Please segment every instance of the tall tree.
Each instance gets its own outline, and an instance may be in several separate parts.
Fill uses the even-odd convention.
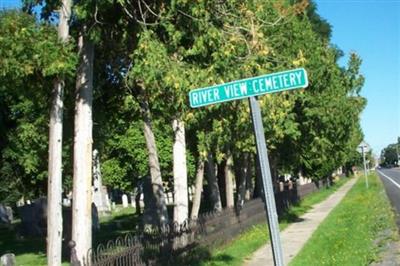
[[[148,209],[152,206],[145,206],[145,213],[151,213],[156,215],[154,223],[159,226],[164,224],[168,222],[168,215],[164,191],[159,160],[157,147],[153,130],[151,115],[149,106],[147,101],[145,100],[140,103],[141,105],[141,110],[143,117],[143,126],[145,139],[148,152],[148,158],[150,173],[150,177],[146,177],[150,179],[151,189],[152,195],[149,196],[154,200],[155,206],[155,210]]]
[[[184,122],[179,119],[174,119],[173,122],[174,139],[173,154],[173,168],[174,196],[174,222],[181,224],[188,218],[189,207],[188,196],[187,164],[186,159],[186,146],[185,129]],[[201,169],[201,164],[199,166]]]
[[[82,28],[78,41],[78,45],[80,60],[80,65],[78,69],[76,83],[75,111],[74,144],[74,154],[73,161],[74,165],[73,180],[73,194],[72,217],[72,238],[76,244],[77,258],[82,264],[88,252],[92,245],[92,149],[92,108],[93,86],[93,71],[94,47],[87,35],[86,28]]]
[[[2,133],[0,137],[0,172],[1,178],[0,201],[14,202],[23,196],[32,198],[46,195],[45,191],[47,179],[47,161],[41,159],[47,157],[48,149],[48,130],[51,88],[56,77],[64,77],[68,80],[73,74],[76,62],[76,57],[70,44],[61,45],[54,27],[50,25],[45,25],[38,22],[35,17],[18,11],[1,11],[0,16],[0,35],[8,38],[0,38],[0,77],[1,81],[0,90],[0,126]]]
[[[233,188],[234,180],[234,173],[233,156],[230,150],[228,150],[224,172],[225,176],[225,187],[226,203],[226,207],[230,208],[234,206],[234,186]]]
[[[207,155],[207,177],[210,200],[212,204],[212,209],[215,211],[221,211],[222,209],[222,205],[220,192],[217,177],[215,164],[214,157],[211,152],[210,150]]]
[[[52,103],[50,112],[49,135],[49,149],[48,172],[48,188],[47,198],[48,202],[47,223],[47,261],[48,265],[61,265],[62,239],[62,184],[62,153],[63,103],[64,82],[63,77],[58,77],[54,82],[54,86],[52,94]],[[59,14],[58,37],[61,42],[67,42],[69,35],[69,23],[71,12],[71,0],[62,0]]]

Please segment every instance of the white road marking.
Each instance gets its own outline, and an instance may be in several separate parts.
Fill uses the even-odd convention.
[[[379,173],[390,181],[396,186],[400,189],[400,184],[399,184],[396,182],[390,177],[386,175],[380,171],[378,169],[378,173]]]

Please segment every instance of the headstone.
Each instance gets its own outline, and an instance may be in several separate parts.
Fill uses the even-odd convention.
[[[93,188],[92,186],[93,194],[93,201],[97,208],[98,212],[107,212],[111,211],[111,207],[109,203],[107,191],[106,187],[102,185],[102,180],[100,168],[99,154],[97,150],[95,150],[97,149],[93,150]]]
[[[304,177],[301,172],[298,173],[297,184],[300,185],[304,185],[312,182],[313,181],[309,178]]]
[[[21,218],[21,231],[22,235],[35,236],[44,236],[46,233],[47,211],[47,198],[41,198],[36,200],[31,204],[22,206],[17,209]]]
[[[71,205],[71,203],[70,199],[67,198],[63,198],[62,202],[63,206],[68,207],[72,206]]]
[[[136,208],[135,197],[135,196],[132,192],[130,195],[131,204],[132,208]]]
[[[189,200],[192,201],[194,192],[194,190],[193,186],[189,186],[188,189]]]
[[[123,208],[127,208],[129,204],[128,203],[128,198],[126,194],[123,194],[122,197],[122,202]]]
[[[25,202],[24,197],[22,197],[16,202],[16,206],[19,207],[25,205]]]
[[[173,197],[173,193],[171,192],[167,192],[167,203],[169,204],[173,204],[174,202]]]
[[[92,210],[91,208],[92,214],[92,228],[96,231],[97,231],[101,228],[100,227],[99,219],[97,206],[93,203],[92,204]]]
[[[11,224],[11,223],[13,220],[13,213],[11,207],[0,204],[0,223]]]
[[[15,266],[16,264],[16,262],[15,255],[11,253],[7,253],[7,254],[2,255],[0,260],[1,262],[1,266]]]

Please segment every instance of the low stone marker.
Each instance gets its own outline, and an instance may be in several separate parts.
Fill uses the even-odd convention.
[[[16,262],[15,255],[11,253],[7,253],[7,254],[2,255],[0,260],[1,262],[1,266],[15,266],[16,264]]]
[[[0,223],[11,224],[11,223],[13,220],[13,213],[11,207],[0,204]]]
[[[42,236],[46,234],[47,210],[47,202],[46,198],[41,198],[36,200],[31,204],[22,206],[17,209],[21,218],[21,234],[27,236]]]
[[[128,198],[126,194],[123,194],[122,197],[122,202],[123,208],[127,208],[129,204],[128,203]]]

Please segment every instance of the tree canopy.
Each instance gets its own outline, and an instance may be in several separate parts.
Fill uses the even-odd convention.
[[[49,23],[60,1],[26,1],[25,10],[31,13],[35,5],[42,3],[42,22],[23,12],[0,12],[0,173],[4,191],[16,191],[12,200],[22,196],[33,197],[44,193],[46,176],[47,127],[50,91],[54,78],[58,76],[66,77],[64,173],[65,189],[70,188],[72,131],[73,99],[71,91],[77,63],[76,37],[83,22],[88,25],[87,35],[95,46],[94,70],[93,131],[95,149],[99,149],[104,185],[130,192],[140,179],[149,174],[148,153],[140,122],[142,118],[140,108],[142,102],[148,103],[152,117],[163,180],[170,186],[172,181],[172,148],[173,138],[172,119],[179,118],[186,123],[189,184],[194,182],[197,159],[211,152],[221,165],[232,151],[236,164],[240,164],[244,154],[256,154],[247,100],[242,100],[193,109],[189,107],[187,94],[191,89],[303,66],[308,72],[310,84],[307,89],[259,96],[271,164],[276,175],[288,173],[296,176],[300,173],[315,180],[326,177],[341,166],[349,167],[354,163],[356,148],[363,138],[360,126],[360,114],[367,102],[360,94],[364,79],[360,72],[361,59],[356,53],[350,54],[347,67],[340,66],[337,59],[344,54],[334,45],[330,43],[331,25],[317,13],[315,3],[307,1],[215,1],[137,1],[123,0],[118,1],[80,1],[74,5],[71,26],[71,42],[67,45],[58,43],[54,22]],[[1,192],[0,200],[11,200],[6,192]]]

